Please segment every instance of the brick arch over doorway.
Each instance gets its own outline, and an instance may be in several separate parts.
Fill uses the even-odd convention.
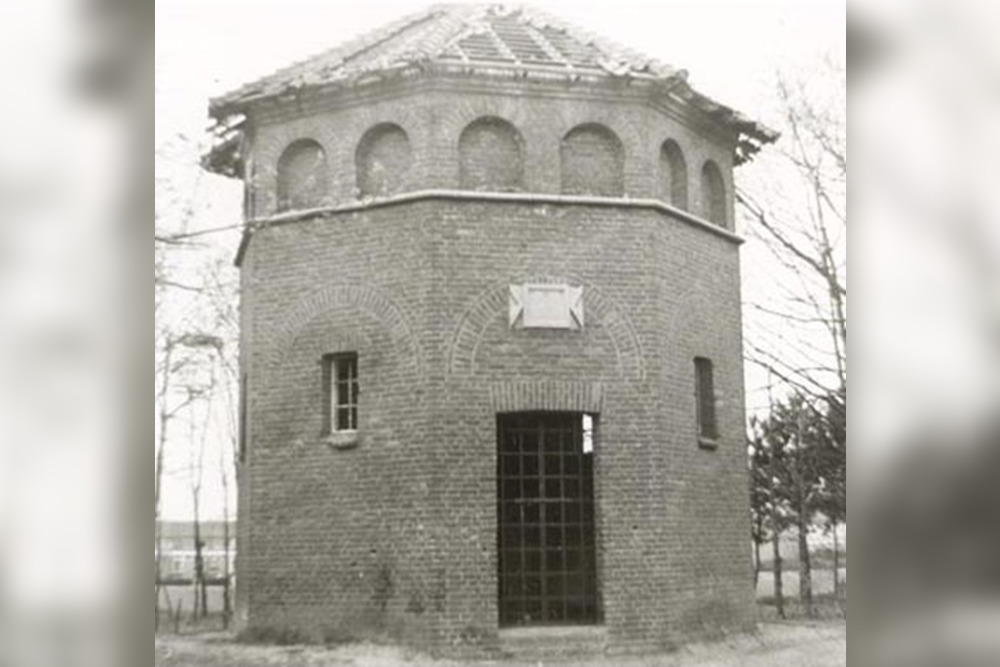
[[[566,283],[582,286],[584,290],[584,300],[588,321],[601,323],[613,343],[619,380],[640,381],[645,378],[645,365],[642,348],[634,326],[626,314],[614,306],[612,300],[598,289],[573,277],[561,278],[543,276],[525,278],[516,282],[539,283]],[[485,289],[464,311],[455,330],[447,357],[449,373],[454,376],[474,377],[479,374],[477,367],[477,355],[480,343],[489,326],[498,318],[507,317],[510,281],[505,281]]]

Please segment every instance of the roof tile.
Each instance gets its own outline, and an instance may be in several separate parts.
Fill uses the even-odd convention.
[[[491,4],[439,4],[410,15],[334,48],[298,62],[210,101],[210,114],[219,120],[220,127],[228,127],[225,118],[240,113],[252,102],[298,89],[335,84],[348,85],[369,75],[430,62],[439,62],[443,65],[461,62],[468,68],[491,72],[501,69],[551,68],[552,72],[576,79],[580,73],[611,78],[627,77],[666,82],[689,104],[761,142],[774,141],[777,133],[691,89],[686,82],[686,72],[603,39],[532,8]]]

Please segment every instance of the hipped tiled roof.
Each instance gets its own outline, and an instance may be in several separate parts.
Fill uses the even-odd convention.
[[[520,68],[550,67],[570,75],[583,73],[660,78],[665,79],[681,73],[673,68],[586,33],[534,9],[496,5],[457,5],[439,4],[399,20],[337,47],[294,64],[212,100],[212,109],[220,109],[283,93],[291,89],[338,83],[348,84],[369,74],[435,61],[467,64],[473,70],[478,66],[494,70],[498,67]]]
[[[375,76],[418,66],[460,66],[464,72],[532,71],[573,80],[584,78],[628,78],[669,83],[670,92],[721,123],[737,130],[741,135],[736,157],[737,163],[746,160],[763,143],[774,141],[778,133],[693,90],[686,82],[687,72],[607,41],[532,8],[519,6],[437,4],[339,46],[294,64],[211,100],[209,113],[217,119],[220,138],[224,140],[234,127],[229,117],[240,114],[250,103],[298,90],[317,87],[348,87]],[[217,144],[215,157],[224,162],[222,146]]]

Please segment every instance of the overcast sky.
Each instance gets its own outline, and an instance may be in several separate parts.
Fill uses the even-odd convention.
[[[541,0],[530,4],[559,16],[579,26],[690,72],[690,81],[698,89],[744,111],[759,115],[769,114],[770,82],[775,69],[805,68],[828,52],[843,53],[845,41],[845,3],[835,0],[661,0],[654,2]],[[409,0],[381,0],[365,3],[324,0],[167,0],[156,3],[156,42],[157,132],[196,128],[205,117],[207,97],[221,93],[431,4]]]
[[[689,82],[701,92],[769,124],[778,125],[775,118],[774,77],[779,70],[790,76],[804,76],[828,55],[843,62],[845,43],[845,3],[835,0],[662,0],[657,2],[548,0],[529,3],[576,25],[689,72]],[[156,144],[158,148],[181,134],[196,140],[208,125],[208,98],[219,94],[432,4],[410,0],[383,0],[365,3],[316,0],[162,0],[156,4]],[[240,183],[197,172],[194,153],[165,165],[158,159],[157,171],[169,170],[177,188],[192,192],[196,214],[190,224],[195,228],[239,226],[241,194]],[[164,480],[164,517],[177,519],[191,516],[190,495],[182,473],[176,472]],[[221,515],[221,496],[215,471],[206,474],[203,504],[211,519]],[[748,403],[751,409],[762,401],[761,380],[748,368]],[[234,254],[239,234],[236,230],[208,237],[225,252]],[[178,457],[168,469],[184,471],[187,454],[177,450]],[[217,453],[209,451],[206,461],[217,462]]]

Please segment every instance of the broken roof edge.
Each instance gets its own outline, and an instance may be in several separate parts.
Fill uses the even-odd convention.
[[[219,117],[259,100],[284,94],[290,90],[330,83],[349,76],[341,70],[351,61],[370,54],[372,50],[381,47],[400,61],[390,65],[394,67],[437,59],[468,36],[489,29],[491,20],[514,16],[537,31],[550,28],[563,34],[574,43],[595,49],[597,69],[609,77],[647,75],[655,79],[669,79],[683,71],[548,13],[523,4],[473,3],[468,4],[438,3],[365,33],[340,45],[306,57],[226,93],[209,98],[209,116]],[[406,48],[400,53],[393,53],[393,42],[406,42],[408,32],[432,20],[430,35],[421,33],[421,48]],[[377,60],[356,74],[373,73],[386,66]],[[566,66],[573,70],[573,65],[567,61]]]
[[[640,80],[663,85],[662,94],[675,94],[679,100],[735,133],[734,164],[739,165],[749,161],[762,145],[775,142],[779,133],[693,89],[687,82],[687,71],[670,66],[540,10],[524,5],[438,3],[365,33],[340,45],[300,60],[225,94],[209,98],[209,117],[215,121],[210,131],[219,138],[202,163],[212,172],[237,177],[240,171],[238,143],[230,138],[241,130],[233,119],[248,114],[253,105],[290,94],[327,92],[335,95],[408,72],[455,68],[485,77],[508,76],[510,72],[533,73],[541,77],[559,74],[571,81],[604,79],[610,81]],[[493,19],[514,16],[536,31],[552,28],[586,48],[593,48],[601,58],[589,64],[539,65],[517,61],[463,59],[455,63],[445,63],[441,55]],[[380,47],[385,53],[373,63],[352,69],[351,62],[369,56]],[[412,46],[415,36],[420,48]]]
[[[257,95],[253,94],[269,81],[284,76],[293,76],[309,64],[323,62],[323,67],[337,66],[348,58],[368,50],[390,39],[405,29],[442,13],[447,5],[436,4],[359,35],[335,47],[326,49],[300,59],[269,74],[261,76],[226,93],[211,97],[209,101],[209,116],[213,118],[221,118],[238,111],[247,104],[269,97],[280,95],[281,91]]]

